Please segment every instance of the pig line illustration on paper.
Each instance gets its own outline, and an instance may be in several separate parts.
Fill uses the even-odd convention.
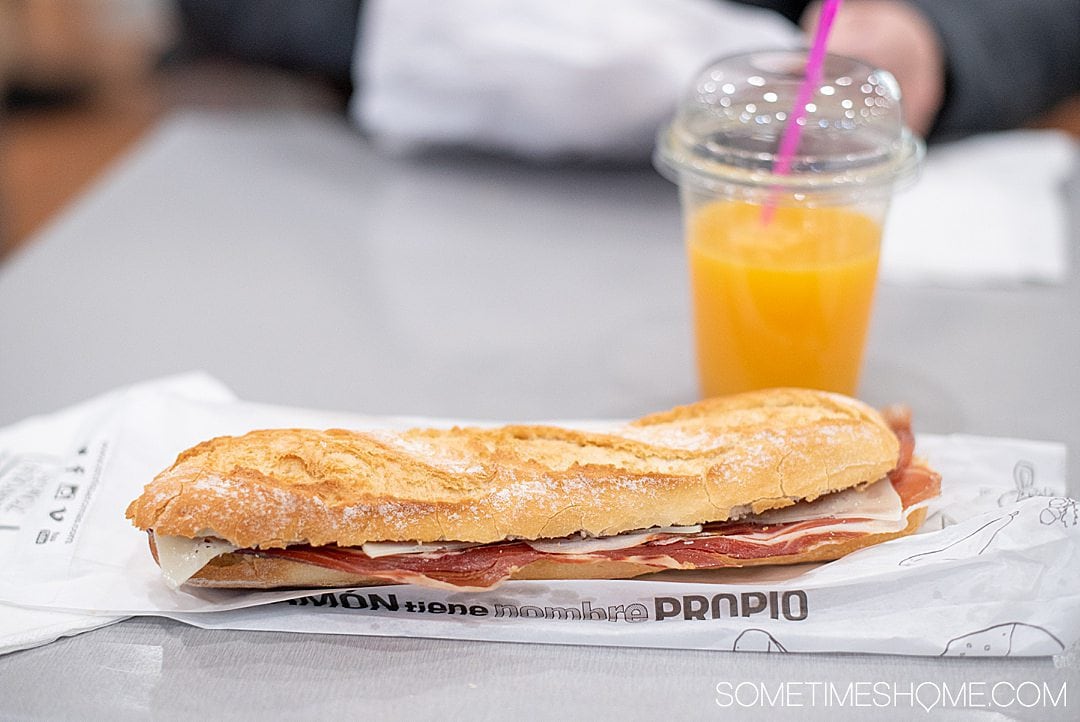
[[[1015,465],[1013,471],[1013,479],[1016,488],[1001,495],[998,500],[998,507],[1004,507],[1025,499],[1040,496],[1056,496],[1055,492],[1048,487],[1039,489],[1035,488],[1035,467],[1030,461],[1020,460]]]
[[[1054,497],[1049,500],[1046,508],[1041,511],[1039,517],[1040,523],[1048,526],[1060,523],[1063,527],[1070,528],[1080,524],[1080,501],[1065,497]]]
[[[1053,634],[1042,627],[1022,622],[1012,622],[995,625],[951,639],[940,656],[1010,656],[1014,648],[1022,648],[1028,653],[1051,655],[1064,651],[1064,644]]]
[[[910,556],[900,561],[898,566],[912,566],[923,563],[959,560],[982,554],[992,543],[997,534],[1004,528],[1010,524],[1019,513],[1019,509],[1007,515],[988,522],[976,530],[943,548]]]
[[[789,651],[769,633],[764,630],[756,628],[752,628],[742,631],[733,643],[732,651],[769,652],[787,653]]]

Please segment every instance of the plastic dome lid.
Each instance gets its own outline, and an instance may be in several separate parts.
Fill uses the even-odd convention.
[[[916,180],[924,149],[922,141],[903,125],[899,85],[890,73],[843,56],[827,55],[821,84],[815,89],[804,118],[801,138],[788,175],[773,174],[777,150],[804,75],[805,52],[769,51],[727,57],[704,69],[680,104],[675,119],[660,132],[653,162],[668,179],[712,189],[752,195],[760,191],[781,192],[799,199],[806,195],[889,193]]]

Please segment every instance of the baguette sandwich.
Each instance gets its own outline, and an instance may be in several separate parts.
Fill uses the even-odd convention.
[[[648,416],[603,433],[535,425],[372,432],[290,429],[255,431],[242,436],[216,438],[186,450],[128,506],[127,517],[149,535],[150,548],[169,584],[233,588],[336,587],[405,583],[461,590],[487,590],[507,579],[627,578],[669,569],[698,569],[832,560],[861,548],[914,532],[925,518],[925,502],[939,493],[939,476],[914,456],[909,413],[880,413],[858,401],[831,393],[797,389],[775,389],[707,400]]]

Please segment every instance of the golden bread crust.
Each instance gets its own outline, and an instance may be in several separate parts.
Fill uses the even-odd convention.
[[[232,553],[217,557],[185,583],[193,586],[225,588],[338,588],[388,585],[393,583],[379,578],[330,569],[287,559],[259,557],[253,555]],[[592,579],[622,579],[636,577],[661,571],[655,567],[624,561],[573,562],[560,560],[555,554],[517,569],[510,578],[517,580]],[[835,560],[860,549],[914,533],[926,518],[926,508],[914,510],[908,517],[908,525],[901,531],[867,535],[857,538],[819,544],[799,554],[752,559],[721,558],[730,567],[795,564]],[[694,569],[693,565],[684,565],[682,569]]]
[[[830,393],[798,389],[775,389],[707,400],[642,418],[604,434],[533,425],[394,432],[319,431],[294,429],[255,431],[243,436],[214,438],[182,453],[171,467],[157,476],[126,511],[136,526],[159,534],[187,537],[215,536],[243,548],[272,548],[298,544],[358,546],[368,541],[466,541],[488,543],[511,537],[533,539],[582,533],[601,536],[655,526],[688,525],[777,508],[883,477],[898,464],[898,439],[878,413],[859,401]]]

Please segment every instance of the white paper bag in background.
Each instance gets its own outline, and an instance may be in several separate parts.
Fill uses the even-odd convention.
[[[360,27],[354,69],[357,91],[351,103],[351,116],[381,147],[407,152],[435,145],[465,146],[541,158],[574,156],[645,160],[652,154],[653,136],[697,71],[716,58],[748,50],[793,47],[803,38],[798,28],[775,12],[712,0],[588,0],[568,3],[545,0],[443,0],[427,3],[368,0]]]

